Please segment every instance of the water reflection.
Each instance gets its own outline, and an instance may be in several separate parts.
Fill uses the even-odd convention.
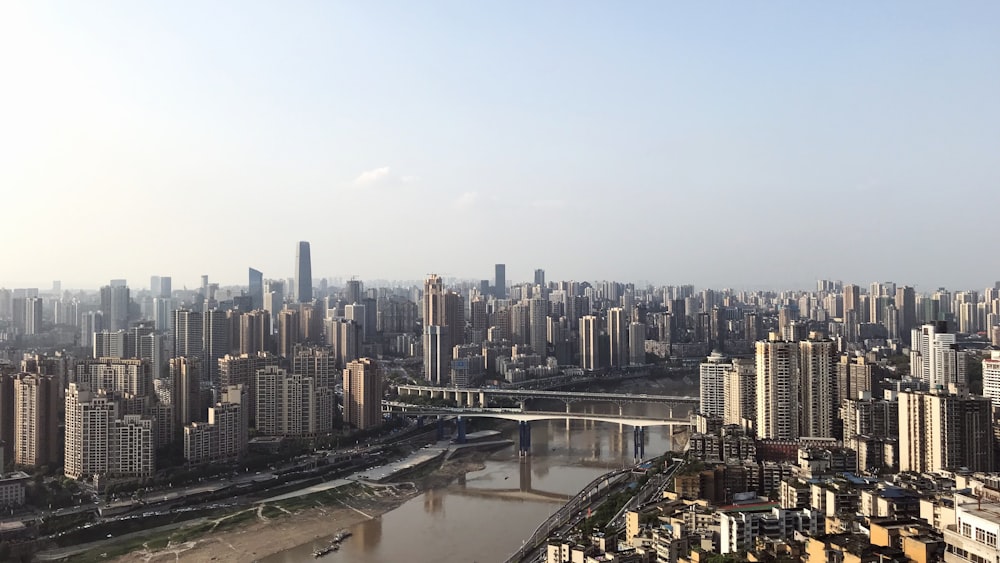
[[[400,561],[456,563],[503,561],[543,521],[588,482],[606,471],[631,464],[633,452],[632,428],[600,422],[556,420],[532,423],[532,456],[520,460],[514,446],[490,455],[482,469],[464,474],[449,486],[426,491],[379,518],[367,521],[351,528],[356,537],[344,542],[342,549],[319,560],[323,563],[394,563]],[[678,445],[668,427],[647,428],[644,438],[647,455],[658,455]],[[308,545],[262,559],[261,563],[304,563],[314,560]],[[625,404],[622,411],[627,415],[667,416],[663,405]],[[600,414],[618,414],[618,405],[605,403],[573,403],[573,411]],[[501,430],[505,438],[517,441],[517,427],[511,426]],[[566,404],[557,401],[550,405],[541,405],[532,408],[562,410]]]

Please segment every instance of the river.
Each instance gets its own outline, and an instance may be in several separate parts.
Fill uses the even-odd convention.
[[[350,528],[353,536],[344,541],[341,549],[316,560],[311,552],[326,542],[313,542],[261,559],[261,563],[304,563],[311,560],[329,563],[396,563],[400,562],[485,563],[502,562],[550,515],[589,482],[604,472],[633,464],[633,435],[631,427],[620,428],[617,424],[583,421],[548,421],[532,423],[532,455],[519,460],[516,445],[489,455],[483,469],[469,472],[446,487],[427,490],[394,510]],[[658,455],[672,449],[668,427],[653,427],[645,432],[646,457]],[[573,410],[579,412],[617,413],[617,405],[605,403],[573,403]],[[625,414],[657,416],[664,407],[650,404],[625,405]],[[635,392],[670,393],[654,381]],[[505,438],[517,441],[517,426],[512,425],[501,428]],[[565,408],[562,402],[531,406],[551,410]]]

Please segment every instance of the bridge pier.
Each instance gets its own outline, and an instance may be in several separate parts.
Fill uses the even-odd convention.
[[[634,447],[634,457],[636,461],[641,461],[644,457],[644,427],[638,426],[633,429]]]
[[[519,421],[519,457],[526,457],[530,455],[531,441],[531,424],[527,421]]]
[[[443,417],[439,416],[438,416],[437,421],[436,436],[438,442],[444,440],[444,421]]]
[[[457,427],[457,433],[456,444],[466,444],[466,418],[459,416],[456,423]]]

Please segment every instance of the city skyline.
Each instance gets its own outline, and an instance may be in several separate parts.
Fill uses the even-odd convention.
[[[485,279],[496,260],[511,264],[510,279],[531,279],[532,268],[545,267],[553,279],[616,278],[717,287],[804,286],[816,278],[909,280],[920,287],[977,287],[978,245],[999,199],[1000,168],[994,156],[1000,122],[998,74],[986,72],[1000,57],[997,4],[885,2],[859,10],[833,5],[575,5],[571,14],[556,4],[388,3],[300,4],[300,8],[218,3],[191,19],[187,10],[168,4],[7,3],[0,8],[0,38],[12,87],[1,92],[0,179],[9,213],[5,285],[42,285],[49,280],[94,287],[107,277],[143,278],[166,269],[184,286],[205,273],[228,284],[244,279],[248,265],[277,278],[293,277],[292,241],[311,240],[316,274],[416,280],[426,273]],[[424,236],[428,216],[447,217],[447,245],[407,245],[414,235]],[[287,226],[278,209],[303,205],[324,211]],[[96,250],[114,247],[115,267]]]

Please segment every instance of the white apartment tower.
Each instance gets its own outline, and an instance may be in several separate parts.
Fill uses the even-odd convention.
[[[111,430],[117,417],[117,408],[113,400],[109,399],[103,390],[94,391],[86,384],[70,383],[66,391],[65,404],[66,417],[65,426],[64,473],[69,478],[77,479],[107,473],[109,469],[109,439]]]
[[[758,437],[762,439],[777,439],[790,440],[800,437],[798,407],[800,378],[798,357],[799,347],[797,342],[779,340],[777,333],[771,333],[769,341],[756,342],[756,428]]]
[[[700,382],[700,414],[722,417],[725,415],[726,397],[725,389],[727,380],[727,374],[732,365],[721,353],[716,351],[706,358],[699,366]]]

